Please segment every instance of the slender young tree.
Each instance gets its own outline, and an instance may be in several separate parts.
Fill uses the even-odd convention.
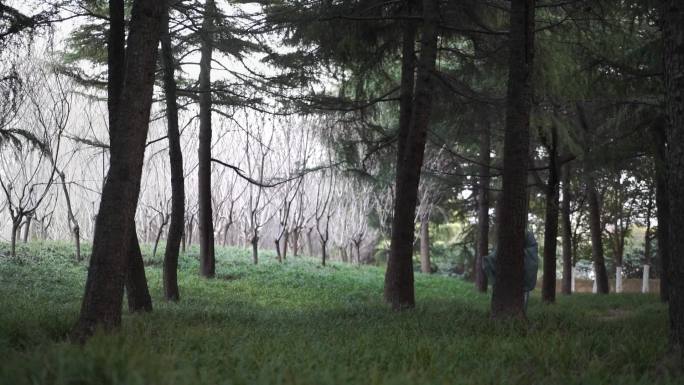
[[[163,86],[166,98],[168,140],[169,144],[169,156],[171,175],[171,188],[172,192],[171,203],[171,215],[164,258],[163,275],[164,296],[166,300],[178,301],[180,297],[177,279],[178,260],[180,245],[183,234],[185,207],[185,196],[183,166],[183,157],[181,148],[178,118],[177,91],[175,76],[175,64],[169,27],[169,18],[170,6],[164,15],[161,38],[161,59],[163,70]]]
[[[214,20],[216,12],[215,0],[206,0],[201,35],[199,87],[200,93],[199,97],[200,119],[198,156],[198,200],[199,204],[198,219],[198,226],[200,242],[200,275],[210,278],[215,276],[214,233],[211,192],[211,153],[212,131],[212,116],[211,73],[213,46]]]
[[[591,159],[595,151],[590,144],[592,129],[589,125],[584,107],[578,102],[577,107],[578,116],[585,135],[585,144],[588,148],[584,155],[584,168],[583,172],[588,206],[588,217],[590,230],[592,250],[592,255],[597,293],[604,294],[609,294],[609,282],[605,262],[602,233],[603,229],[601,223],[601,208],[598,189],[596,185],[595,166]]]
[[[153,0],[135,0],[132,7],[124,75],[121,83],[108,85],[112,87],[121,87],[119,107],[110,129],[110,166],[104,186],[96,223],[92,254],[79,318],[71,333],[71,339],[82,343],[100,327],[110,330],[120,326],[124,282],[132,230],[130,225],[133,221],[139,194],[145,145],[148,130],[161,21],[165,8],[164,2]],[[110,15],[113,26],[110,30],[110,42],[118,39],[113,35],[123,33],[123,27],[115,24],[123,21],[123,0],[110,0]],[[112,60],[117,59],[122,55],[112,55]],[[116,45],[110,45],[109,50],[113,49]]]
[[[535,0],[511,0],[509,47],[509,71],[504,146],[503,191],[499,206],[497,256],[495,269],[497,273],[493,291],[491,306],[492,318],[524,318],[523,288],[525,233],[528,206],[527,193],[527,174],[530,143],[529,124],[533,92],[532,81],[534,50],[535,12]]]

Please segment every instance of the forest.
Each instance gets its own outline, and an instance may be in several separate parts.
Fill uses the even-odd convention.
[[[0,0],[0,384],[682,384],[684,377],[684,2],[669,0]]]

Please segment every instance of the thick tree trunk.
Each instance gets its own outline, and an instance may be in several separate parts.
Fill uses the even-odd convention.
[[[420,245],[421,267],[421,272],[427,274],[431,274],[432,272],[431,268],[430,255],[429,225],[429,213],[425,213],[421,215],[420,232]]]
[[[498,217],[498,252],[495,269],[496,273],[491,306],[493,318],[524,318],[525,314],[523,286],[525,233],[526,229],[528,204],[527,189],[527,172],[529,161],[529,124],[533,93],[532,82],[533,69],[535,0],[511,0],[509,44],[510,53],[509,60],[509,71],[504,150],[503,189]]]
[[[542,301],[546,303],[551,303],[555,302],[556,284],[556,260],[559,210],[559,183],[560,181],[557,149],[558,145],[558,137],[557,128],[554,124],[552,127],[552,142],[550,148],[549,161],[549,174],[546,192],[545,225],[543,259]]]
[[[432,106],[433,82],[433,72],[436,64],[439,15],[437,0],[423,0],[424,18],[421,43],[421,55],[418,67],[411,117],[403,148],[399,148],[396,171],[396,192],[389,257],[385,277],[384,298],[396,310],[415,307],[413,263],[414,221],[420,175],[423,162],[425,144]],[[409,46],[414,41],[409,30],[404,35],[404,54],[408,54]],[[400,128],[399,141],[403,140],[402,126]],[[406,86],[402,80],[402,90]],[[402,74],[402,78],[408,74]]]
[[[122,86],[119,98],[113,102],[127,101],[115,109],[118,113],[112,117],[113,122],[110,126],[110,168],[103,188],[84,296],[79,319],[71,333],[72,340],[83,342],[99,327],[109,330],[120,326],[124,281],[127,268],[130,238],[139,194],[145,145],[148,129],[161,20],[162,15],[165,10],[164,3],[152,0],[138,0],[133,3],[128,40],[128,54],[125,63],[124,79],[118,83],[111,77],[117,75],[118,71],[110,71],[109,88]],[[121,56],[112,53],[120,44],[116,41],[124,35],[123,15],[124,11],[123,0],[110,0],[110,14],[111,24],[109,42],[110,70],[114,60],[120,60]]]
[[[134,221],[132,225],[133,231],[130,236],[129,259],[126,275],[126,281],[125,286],[128,303],[129,312],[147,312],[152,311],[152,302],[147,283],[144,267],[144,263],[137,236]]]
[[[204,18],[202,26],[201,55],[200,63],[199,86],[200,93],[199,98],[200,118],[198,160],[198,194],[199,212],[198,217],[200,244],[200,275],[204,277],[214,277],[215,273],[214,235],[211,195],[211,151],[212,133],[211,112],[212,106],[211,83],[211,70],[213,46],[214,20],[216,10],[214,0],[206,0]]]
[[[183,162],[178,119],[177,94],[177,87],[175,77],[175,63],[169,31],[169,11],[164,14],[163,28],[161,39],[164,90],[166,98],[167,118],[167,131],[169,146],[169,156],[171,176],[171,211],[169,228],[166,245],[163,268],[163,280],[164,296],[166,300],[176,301],[180,299],[177,276],[180,243],[183,238],[184,229],[185,201]],[[185,245],[183,241],[183,252],[185,252]]]
[[[562,184],[563,198],[561,208],[562,230],[562,251],[563,267],[562,278],[561,293],[565,295],[569,295],[573,292],[572,282],[574,265],[573,267],[572,243],[571,212],[571,191],[570,186],[571,166],[568,162],[563,169],[563,180]]]
[[[667,161],[668,169],[667,185],[669,196],[670,227],[669,232],[669,268],[670,274],[668,278],[670,327],[670,346],[673,353],[678,357],[680,365],[684,365],[684,236],[684,165],[684,4],[678,0],[664,0],[663,18],[664,22],[665,60],[666,109],[669,119],[666,138],[668,145]]]
[[[479,159],[480,163],[479,168],[478,197],[478,224],[477,247],[475,269],[475,281],[477,290],[481,292],[487,292],[487,288],[488,284],[486,275],[483,268],[483,260],[485,256],[489,254],[489,228],[490,190],[491,136],[489,123],[488,120],[482,128],[479,151]]]

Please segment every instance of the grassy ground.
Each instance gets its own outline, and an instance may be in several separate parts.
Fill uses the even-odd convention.
[[[604,296],[580,295],[560,299],[555,306],[543,306],[535,296],[530,303],[528,324],[496,324],[488,319],[488,297],[474,292],[470,284],[452,278],[417,275],[417,309],[394,314],[381,303],[383,270],[375,267],[355,267],[336,264],[322,269],[314,262],[299,259],[278,265],[272,255],[264,253],[262,265],[251,266],[247,250],[218,249],[217,279],[205,280],[197,278],[197,263],[192,256],[182,258],[179,280],[182,298],[180,304],[167,304],[161,300],[160,259],[146,260],[155,309],[150,315],[125,316],[121,332],[109,335],[98,335],[83,347],[65,343],[65,336],[78,314],[86,267],[73,261],[67,245],[50,243],[21,248],[19,262],[2,255],[8,248],[0,243],[0,385],[38,384],[378,384],[681,384],[684,380],[661,364],[667,338],[666,309],[654,295],[629,294]]]

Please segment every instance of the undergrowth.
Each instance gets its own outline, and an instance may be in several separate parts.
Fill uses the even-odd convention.
[[[536,295],[531,300],[527,323],[495,323],[488,318],[489,297],[474,291],[471,284],[454,278],[416,274],[417,308],[400,313],[392,312],[382,302],[383,269],[334,263],[322,268],[316,260],[296,257],[279,264],[272,253],[262,252],[260,265],[252,266],[250,251],[236,248],[217,248],[217,278],[209,280],[198,278],[197,250],[193,248],[180,259],[180,303],[164,303],[161,292],[161,252],[151,259],[149,246],[143,249],[155,309],[151,314],[125,316],[121,330],[110,335],[98,334],[84,346],[74,346],[65,339],[78,314],[88,263],[75,261],[70,245],[55,242],[20,245],[17,258],[9,258],[7,245],[0,243],[0,384],[165,384],[654,384],[681,384],[683,380],[662,363],[667,341],[667,311],[654,295],[576,295],[559,298],[557,305],[542,305]]]

